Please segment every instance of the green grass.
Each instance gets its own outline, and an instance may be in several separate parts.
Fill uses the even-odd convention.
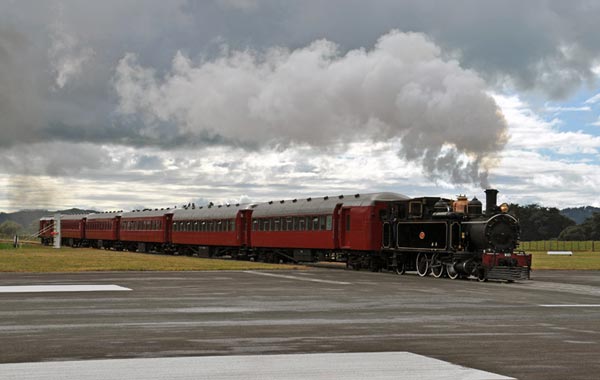
[[[553,255],[548,255],[546,251],[526,251],[533,255],[532,260],[532,269],[554,269],[577,270],[600,270],[600,252],[578,251],[573,251],[573,256]]]
[[[192,257],[161,255],[134,253],[82,248],[75,249],[67,247],[59,249],[37,245],[24,244],[22,248],[14,249],[10,243],[0,243],[0,272],[72,272],[95,271],[189,271],[212,270],[246,270],[269,269],[302,269],[306,267],[295,265],[288,265],[257,263],[246,261],[207,259]]]
[[[544,241],[526,241],[520,242],[519,248],[526,251],[540,251],[557,250],[580,251],[593,251],[600,252],[600,241],[567,241],[548,240]]]

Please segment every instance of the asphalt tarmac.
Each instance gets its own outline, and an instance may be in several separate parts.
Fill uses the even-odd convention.
[[[80,273],[76,274],[0,274],[0,287],[59,285],[102,285],[99,291],[23,292],[0,292],[0,363],[11,363],[126,358],[158,358],[194,356],[406,352],[517,379],[600,379],[600,271],[535,271],[530,282],[507,283],[421,278],[410,274],[403,276],[392,274],[323,269],[300,271]],[[129,289],[125,291],[111,291],[107,284]]]

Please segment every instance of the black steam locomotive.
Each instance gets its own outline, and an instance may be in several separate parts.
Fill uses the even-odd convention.
[[[508,213],[508,204],[497,205],[497,190],[489,188],[486,192],[486,210],[476,197],[469,201],[466,196],[460,196],[455,200],[430,197],[416,198],[390,203],[385,211],[380,215],[383,226],[382,250],[375,255],[369,255],[350,253],[347,259],[348,266],[355,269],[367,267],[375,271],[382,269],[394,270],[401,275],[407,270],[415,270],[419,276],[426,276],[430,274],[438,278],[444,276],[454,279],[461,277],[474,277],[482,281],[489,279],[514,280],[529,279],[531,267],[531,255],[516,250],[519,244],[520,228],[518,220]]]

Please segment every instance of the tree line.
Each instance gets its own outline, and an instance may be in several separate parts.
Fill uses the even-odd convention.
[[[510,213],[519,219],[521,226],[521,241],[528,241],[551,240],[555,239],[569,241],[600,240],[600,213],[596,212],[581,224],[577,225],[573,220],[561,214],[557,208],[549,207],[544,207],[537,204],[533,204],[522,206],[515,204],[509,205]]]

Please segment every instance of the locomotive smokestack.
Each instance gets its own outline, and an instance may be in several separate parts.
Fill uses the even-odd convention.
[[[494,213],[497,208],[497,198],[498,190],[494,189],[487,189],[485,190],[486,196],[486,215],[490,215]]]

